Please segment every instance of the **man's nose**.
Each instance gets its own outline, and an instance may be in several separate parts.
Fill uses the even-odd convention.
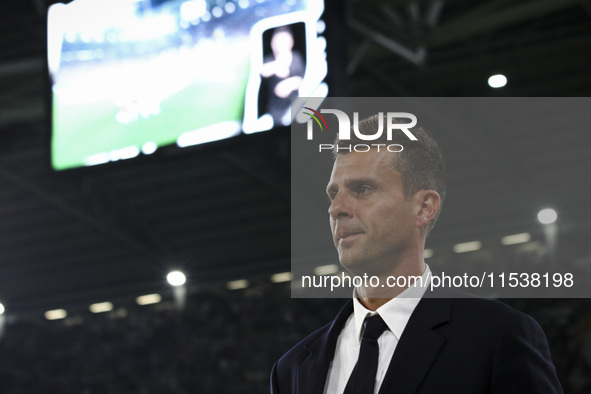
[[[333,199],[329,207],[328,212],[331,217],[335,219],[340,218],[347,217],[351,217],[352,215],[351,207],[351,203],[347,195],[343,192],[339,192]]]

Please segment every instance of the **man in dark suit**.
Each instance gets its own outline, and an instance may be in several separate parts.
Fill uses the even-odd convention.
[[[459,298],[450,290],[427,290],[431,273],[423,258],[425,241],[439,214],[445,195],[445,169],[440,150],[431,135],[421,128],[413,128],[417,141],[399,140],[405,149],[395,153],[374,147],[367,152],[350,152],[346,149],[338,149],[326,192],[331,202],[329,213],[331,229],[341,264],[354,276],[377,276],[382,284],[389,278],[418,278],[413,286],[356,287],[353,299],[348,302],[333,321],[310,335],[285,354],[274,366],[271,378],[271,393],[329,394],[485,393],[561,393],[562,389],[556,375],[544,333],[533,319],[496,301],[473,298]],[[388,120],[375,116],[359,123],[360,133],[372,134]],[[353,140],[337,141],[335,145],[363,143]],[[398,141],[384,141],[389,145]]]

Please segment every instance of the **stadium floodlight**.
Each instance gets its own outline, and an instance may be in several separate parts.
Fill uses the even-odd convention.
[[[276,283],[286,282],[291,280],[292,279],[292,275],[291,272],[284,272],[280,273],[277,273],[271,276],[271,282]]]
[[[169,273],[168,272],[167,279],[168,283],[173,286],[175,286],[175,287],[184,285],[186,282],[186,277],[183,272],[177,271],[173,271]]]
[[[67,317],[67,313],[66,310],[62,309],[58,309],[56,310],[52,310],[45,312],[45,318],[48,320],[54,320],[63,319]]]
[[[433,249],[425,249],[424,252],[423,257],[427,259],[427,258],[431,258],[434,254],[434,253]]]
[[[488,82],[489,86],[493,88],[497,88],[504,87],[507,83],[507,77],[501,74],[497,74],[489,77]]]
[[[5,309],[2,303],[0,303],[0,315],[2,315],[5,311]]]
[[[89,310],[93,313],[99,313],[108,312],[112,310],[114,305],[110,302],[102,302],[100,303],[96,303],[89,306]]]
[[[339,270],[339,266],[336,264],[330,264],[328,265],[318,266],[314,269],[314,273],[319,276],[329,275],[337,273]]]
[[[226,285],[229,290],[235,290],[247,288],[250,284],[249,280],[243,279],[238,279],[240,280],[236,280],[228,282],[227,281],[227,285]]]
[[[479,241],[472,241],[470,242],[460,243],[453,246],[453,249],[455,253],[464,253],[479,250],[483,244]]]
[[[136,301],[138,305],[146,305],[155,304],[160,302],[162,298],[159,294],[153,293],[155,294],[150,294],[137,297]]]
[[[516,234],[504,236],[501,240],[501,244],[507,246],[507,245],[511,245],[529,242],[531,239],[531,235],[528,233],[519,233],[521,234]]]
[[[557,213],[554,209],[548,208],[544,209],[543,209],[538,213],[537,217],[540,223],[545,224],[550,224],[554,223],[557,219]]]

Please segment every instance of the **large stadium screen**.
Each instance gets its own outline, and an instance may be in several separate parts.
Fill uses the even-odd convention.
[[[48,12],[48,65],[52,91],[52,167],[57,170],[93,165],[151,154],[163,146],[175,145],[183,147],[226,138],[242,133],[254,133],[290,124],[289,108],[293,97],[325,97],[329,90],[324,80],[327,74],[322,0],[76,0],[69,3],[52,5]]]

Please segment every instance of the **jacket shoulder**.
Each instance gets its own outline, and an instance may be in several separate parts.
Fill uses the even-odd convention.
[[[306,337],[294,346],[281,357],[274,365],[271,374],[271,394],[288,393],[296,392],[295,383],[296,385],[297,368],[310,354],[310,350],[319,346],[328,333],[334,321],[318,329]]]
[[[300,341],[282,356],[277,362],[278,368],[283,369],[287,369],[290,365],[295,365],[309,354],[309,350],[315,348],[317,345],[328,332],[334,321],[331,321],[322,327],[316,330]]]
[[[460,319],[473,322],[477,324],[481,322],[495,326],[502,327],[511,326],[517,324],[530,324],[539,325],[531,316],[497,300],[471,297],[467,298],[455,298],[451,312],[452,321]]]

